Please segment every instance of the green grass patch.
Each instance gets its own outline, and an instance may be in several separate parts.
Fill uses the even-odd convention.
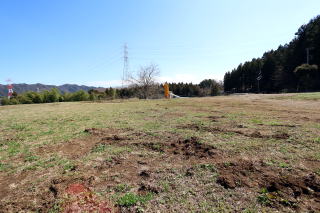
[[[217,170],[214,165],[210,164],[199,164],[198,167],[203,170],[206,170],[212,172],[217,172]]]
[[[270,121],[265,123],[267,125],[273,126],[277,126],[284,125],[277,121]]]
[[[2,172],[6,171],[11,168],[11,165],[3,163],[0,162],[0,172]]]
[[[254,124],[262,125],[263,123],[263,121],[259,119],[251,119],[250,121]]]
[[[315,144],[316,143],[320,143],[320,137],[318,137],[314,139]]]
[[[271,203],[271,201],[269,193],[267,189],[266,188],[262,188],[260,192],[260,193],[257,198],[257,202],[261,204],[262,205],[270,205]]]
[[[24,170],[30,170],[43,169],[47,169],[52,167],[59,166],[65,171],[69,171],[74,169],[75,167],[75,165],[70,161],[66,159],[64,159],[58,156],[54,155],[55,156],[52,156],[47,159],[39,159],[39,158],[34,156],[30,156],[31,160],[32,158],[32,163],[24,168]]]
[[[19,131],[23,131],[28,130],[28,126],[29,125],[25,124],[14,123],[10,125],[10,129],[11,129]]]
[[[137,195],[133,193],[129,192],[130,193],[127,193],[118,199],[116,203],[120,206],[128,207],[137,205],[139,202],[139,204],[143,204],[153,199],[153,194],[151,193],[149,193],[145,195]]]
[[[126,184],[119,184],[115,186],[114,191],[119,192],[128,192],[132,187]]]
[[[37,156],[32,155],[28,155],[26,156],[25,157],[25,161],[28,162],[33,162],[38,160],[40,158]]]
[[[291,95],[280,96],[272,97],[272,99],[284,100],[288,99],[286,100],[303,100],[316,101],[320,100],[320,93],[318,92],[314,93],[302,93]]]
[[[284,168],[290,168],[290,165],[284,162],[280,162],[279,165],[279,167]]]
[[[92,152],[99,152],[97,153],[105,152],[105,151],[107,147],[107,145],[105,144],[97,144],[92,150]]]
[[[18,142],[13,141],[13,142],[8,143],[8,147],[7,150],[6,150],[9,156],[13,156],[21,152],[21,144]]]

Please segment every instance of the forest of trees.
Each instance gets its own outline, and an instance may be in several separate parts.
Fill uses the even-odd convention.
[[[320,64],[320,16],[317,16],[307,24],[300,27],[295,37],[290,43],[283,46],[279,46],[277,50],[272,50],[264,53],[262,57],[241,64],[230,72],[227,72],[224,77],[224,88],[225,92],[261,92],[265,93],[282,92],[295,92],[320,91],[320,72],[319,68]],[[261,79],[258,84],[259,75]]]
[[[169,86],[170,91],[171,91],[176,95],[184,97],[197,97],[212,96],[220,95],[223,89],[223,85],[222,82],[218,82],[212,79],[205,79],[198,84],[186,83],[170,83]]]

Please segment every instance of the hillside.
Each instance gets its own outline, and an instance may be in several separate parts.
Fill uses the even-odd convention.
[[[66,84],[58,86],[52,85],[47,85],[38,83],[36,84],[13,84],[14,90],[15,91],[19,94],[29,91],[37,91],[38,87],[40,91],[47,90],[49,90],[53,88],[58,88],[62,93],[71,92],[75,92],[81,90],[87,91],[91,89],[104,89],[102,88],[92,87],[88,86],[72,84]],[[0,96],[6,96],[7,94],[7,86],[5,85],[0,84]]]
[[[300,27],[296,33],[292,41],[287,44],[278,46],[278,49],[265,52],[263,56],[259,58],[255,58],[250,61],[241,64],[236,68],[231,71],[226,73],[224,77],[224,85],[225,91],[234,92],[258,92],[260,91],[265,93],[284,92],[295,92],[320,91],[320,16],[317,16],[307,24]],[[260,79],[259,85],[257,79],[260,75],[261,81]]]

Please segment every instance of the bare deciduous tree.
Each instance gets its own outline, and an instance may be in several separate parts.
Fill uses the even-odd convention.
[[[157,85],[156,78],[160,76],[160,71],[157,65],[153,64],[151,64],[147,66],[141,66],[139,70],[135,75],[131,73],[131,74],[128,75],[128,82],[139,90],[139,94],[141,98],[147,99],[151,97],[155,92]]]

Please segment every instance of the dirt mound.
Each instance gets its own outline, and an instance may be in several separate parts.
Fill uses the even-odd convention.
[[[281,205],[289,206],[293,208],[297,208],[297,206],[305,206],[319,212],[320,208],[320,179],[313,174],[303,175],[294,174],[287,171],[283,171],[280,169],[269,167],[262,163],[254,163],[250,161],[240,160],[235,162],[226,163],[219,165],[219,176],[217,179],[217,183],[227,189],[233,189],[238,187],[242,187],[250,189],[255,188],[258,190],[265,189],[262,194],[265,204],[276,207],[276,206]]]
[[[278,132],[274,134],[271,136],[271,137],[275,139],[287,139],[291,136],[290,135],[284,132]]]
[[[110,137],[108,138],[118,140],[121,138],[114,133],[116,133],[120,132],[118,131],[120,130],[109,128],[87,128],[83,131],[85,132],[91,134],[89,135],[97,136],[101,136]]]
[[[101,129],[93,128],[87,128],[83,131],[92,135],[100,135],[104,133],[105,132]]]
[[[128,138],[119,136],[120,135],[114,135],[110,136],[107,136],[102,138],[101,140],[106,141],[119,141],[128,140]]]
[[[63,212],[91,212],[106,213],[110,213],[115,212],[113,206],[110,202],[102,200],[96,195],[87,187],[80,183],[76,183],[74,184],[70,184],[65,191],[65,194],[62,199],[62,204],[61,209],[63,209]]]
[[[250,173],[257,171],[252,162],[246,161],[241,161],[237,162],[231,162],[225,163],[219,166],[219,172],[220,176],[217,179],[217,183],[218,183],[226,188],[235,189],[233,188],[245,186],[249,187],[253,187],[252,180],[250,180]]]
[[[187,158],[193,157],[204,158],[211,157],[216,154],[215,149],[214,147],[204,144],[200,143],[198,138],[194,137],[189,138],[191,139],[179,140],[175,143],[171,143],[170,145],[171,147],[172,148],[167,151],[176,155],[180,154],[186,157]]]
[[[178,128],[185,129],[192,129],[198,131],[202,131],[214,133],[232,133],[236,134],[241,135],[252,138],[264,138],[283,139],[287,139],[291,136],[287,133],[283,132],[277,132],[273,134],[263,134],[259,131],[257,130],[251,131],[239,130],[237,129],[242,129],[246,128],[242,125],[237,125],[236,127],[238,128],[229,128],[215,127],[211,127],[202,125],[194,124],[186,124],[188,125],[178,126]]]
[[[117,212],[117,209],[114,208],[114,204],[104,197],[103,198],[99,196],[91,190],[95,177],[93,176],[84,177],[74,178],[66,177],[56,178],[51,180],[51,184],[48,191],[51,193],[54,198],[52,201],[51,206],[53,206],[55,201],[59,199],[59,208],[61,212],[91,212],[108,213]]]
[[[139,188],[138,190],[141,194],[145,194],[149,192],[151,192],[157,194],[158,194],[163,191],[162,188],[153,184],[147,183],[141,183],[139,184]]]
[[[218,122],[220,120],[218,119],[225,118],[225,116],[209,116],[207,117],[210,121],[214,122]]]
[[[133,145],[140,147],[146,148],[153,151],[160,152],[165,152],[165,145],[162,143],[149,142],[147,143],[133,143]]]

